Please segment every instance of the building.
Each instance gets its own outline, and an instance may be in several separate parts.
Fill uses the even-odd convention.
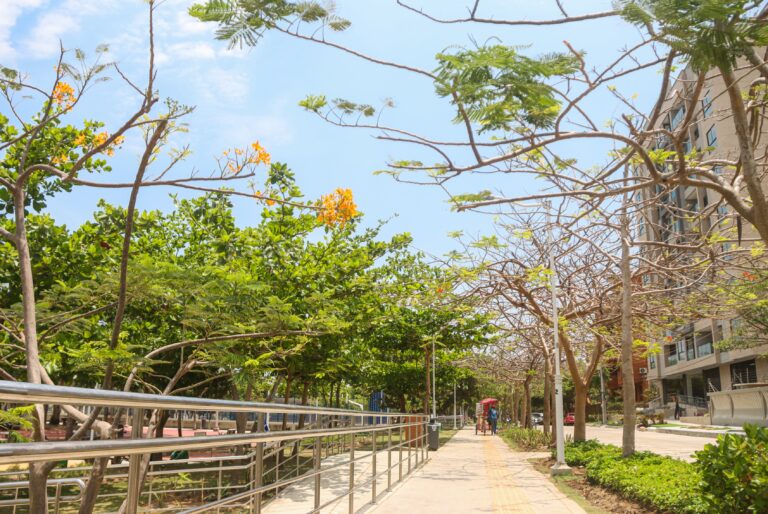
[[[732,335],[738,326],[738,319],[692,319],[685,325],[663,330],[659,353],[649,356],[647,362],[647,380],[665,402],[670,402],[673,394],[693,397],[690,402],[706,404],[708,392],[729,390],[742,384],[768,383],[768,361],[760,356],[768,353],[767,347],[730,351],[718,351],[714,344]],[[723,80],[714,71],[708,74],[698,102],[692,106],[690,99],[695,83],[695,75],[689,70],[683,70],[675,82],[662,108],[662,114],[654,128],[687,134],[683,146],[686,153],[696,151],[696,158],[702,161],[716,159],[737,159],[739,152],[728,99]],[[729,206],[713,191],[699,187],[683,186],[665,189],[657,185],[653,191],[644,192],[645,199],[657,198],[644,206],[637,220],[636,230],[638,241],[663,242],[675,244],[692,242],[715,227],[722,232],[737,233],[737,228]],[[668,137],[661,135],[647,145],[651,149],[674,150]],[[738,73],[747,91],[758,74],[745,68]],[[759,140],[763,141],[759,151],[765,151],[768,129],[764,125]],[[726,175],[733,172],[713,164],[713,173]],[[722,241],[719,248],[725,253],[735,245],[730,241]],[[747,239],[756,232],[748,225],[743,227],[743,238]],[[634,172],[647,175],[647,171],[640,167]],[[654,281],[650,273],[643,281]]]
[[[637,403],[642,403],[646,401],[646,392],[649,386],[647,378],[648,367],[647,358],[637,351],[633,356],[633,369],[635,392],[635,399]],[[607,362],[606,366],[609,376],[606,386],[612,398],[622,398],[622,392],[623,380],[620,363],[618,359],[614,359]]]

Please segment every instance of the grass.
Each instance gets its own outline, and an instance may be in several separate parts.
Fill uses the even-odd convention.
[[[599,507],[593,505],[586,500],[580,491],[571,486],[570,483],[580,479],[574,475],[558,476],[551,476],[549,467],[545,464],[546,460],[538,459],[529,459],[529,462],[532,463],[535,469],[543,474],[548,475],[559,491],[576,503],[589,514],[610,514],[609,512]]]
[[[459,430],[447,429],[441,429],[439,436],[439,448],[449,441]]]

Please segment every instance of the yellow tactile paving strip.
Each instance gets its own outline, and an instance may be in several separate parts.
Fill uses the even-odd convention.
[[[503,460],[493,437],[486,437],[483,443],[483,448],[487,475],[491,489],[494,513],[499,514],[520,513],[533,514],[534,510],[529,506],[529,502],[525,494],[516,483],[509,468]]]

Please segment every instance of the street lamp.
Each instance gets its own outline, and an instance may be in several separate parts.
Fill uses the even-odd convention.
[[[559,319],[557,302],[559,284],[555,266],[554,245],[550,214],[551,204],[548,200],[541,203],[534,203],[512,202],[523,207],[542,207],[546,210],[547,228],[547,241],[549,249],[549,267],[551,271],[550,281],[552,296],[553,340],[554,344],[555,364],[555,406],[556,446],[556,461],[550,470],[552,475],[563,475],[571,473],[571,469],[565,461],[564,450],[564,441],[562,379],[560,368],[559,325]]]
[[[437,418],[436,413],[436,384],[435,379],[436,375],[435,370],[435,338],[433,335],[432,340],[432,402],[432,423],[436,422]]]

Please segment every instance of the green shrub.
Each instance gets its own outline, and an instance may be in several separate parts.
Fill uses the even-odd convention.
[[[617,458],[621,457],[621,450],[615,446],[603,444],[595,440],[587,440],[578,442],[566,442],[565,451],[565,457],[566,463],[570,466],[585,467],[591,460],[605,458]],[[553,457],[555,456],[553,449]]]
[[[528,451],[545,449],[549,446],[551,439],[551,435],[545,435],[543,431],[536,429],[529,429],[517,427],[509,427],[503,431],[501,435],[519,449]]]
[[[699,514],[707,512],[697,487],[700,480],[700,474],[694,465],[668,457],[664,457],[647,452],[637,453],[628,458],[621,458],[621,450],[618,446],[602,444],[595,440],[566,444],[565,456],[567,463],[572,466],[586,467],[587,480],[612,490],[624,497],[638,502],[650,508],[663,512],[686,514]]]
[[[620,458],[620,448],[615,447],[617,456],[613,458],[593,458],[586,466],[588,480],[620,493],[623,497],[636,501],[648,507],[664,512],[694,514],[707,512],[697,486],[700,479],[700,474],[694,465],[683,461],[646,452],[639,452],[627,458]]]
[[[746,436],[727,434],[718,437],[717,445],[707,444],[703,450],[696,453],[702,477],[701,489],[704,500],[713,512],[726,513],[768,513],[768,429],[751,425],[745,425]]]

